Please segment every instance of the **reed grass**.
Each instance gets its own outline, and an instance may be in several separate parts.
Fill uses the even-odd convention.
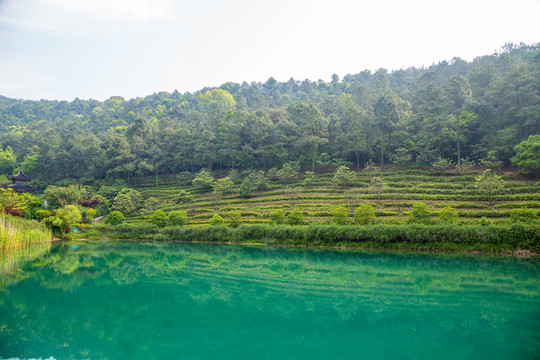
[[[48,242],[52,240],[52,235],[50,230],[43,224],[33,221],[17,218],[10,215],[0,214],[0,252],[33,244]]]

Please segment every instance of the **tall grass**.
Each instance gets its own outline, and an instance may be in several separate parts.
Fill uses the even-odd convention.
[[[33,244],[47,242],[52,240],[51,232],[42,224],[35,221],[31,221],[14,217],[8,215],[0,214],[0,252]]]

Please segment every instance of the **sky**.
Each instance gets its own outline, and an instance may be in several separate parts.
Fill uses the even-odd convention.
[[[493,54],[507,42],[532,44],[540,42],[540,0],[376,0],[370,1],[356,0],[0,0],[0,95],[21,99],[71,100],[75,98],[105,100],[112,96],[122,96],[126,99],[145,96],[162,91],[194,92],[205,87],[216,87],[227,82],[264,82],[271,76],[279,81],[311,79],[329,81],[332,74],[345,75],[384,68],[390,71],[404,68],[428,66],[457,57],[470,61],[479,56]]]

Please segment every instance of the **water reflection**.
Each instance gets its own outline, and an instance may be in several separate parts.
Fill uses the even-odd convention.
[[[7,275],[0,297],[0,356],[75,358],[136,357],[159,358],[181,354],[185,357],[208,358],[259,357],[262,348],[270,357],[313,358],[360,353],[378,357],[413,354],[411,346],[438,352],[445,348],[455,357],[469,358],[512,353],[530,357],[538,349],[540,328],[535,319],[539,319],[539,260],[508,257],[453,254],[402,253],[167,243],[99,242],[80,242],[54,246],[49,255],[30,262],[23,267],[22,275]],[[479,339],[474,349],[482,349],[481,354],[460,348],[472,338]],[[408,350],[392,351],[406,345]],[[494,354],[493,342],[499,347]]]

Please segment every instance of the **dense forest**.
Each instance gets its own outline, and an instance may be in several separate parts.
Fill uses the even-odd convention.
[[[62,179],[122,179],[129,183],[148,175],[176,174],[184,171],[242,169],[267,169],[295,161],[306,170],[315,170],[343,164],[360,168],[371,159],[380,166],[393,163],[402,166],[429,165],[441,157],[458,163],[462,158],[477,161],[492,156],[510,166],[515,146],[532,135],[540,134],[540,45],[507,44],[496,54],[479,57],[470,62],[457,58],[426,67],[405,69],[389,72],[384,69],[343,76],[333,75],[330,82],[291,79],[284,83],[271,78],[263,83],[226,83],[217,88],[206,88],[194,93],[162,92],[145,97],[127,100],[116,95],[103,102],[95,100],[53,101],[48,100],[32,101],[0,97],[0,174],[8,174],[22,163],[24,171],[45,183]]]

